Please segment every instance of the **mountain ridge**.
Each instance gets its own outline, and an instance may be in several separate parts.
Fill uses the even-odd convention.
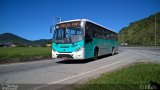
[[[51,43],[51,39],[45,39],[33,40],[29,40],[16,35],[11,33],[2,33],[4,34],[0,34],[0,44],[3,45],[9,45],[14,44],[18,46],[44,46],[49,43]]]

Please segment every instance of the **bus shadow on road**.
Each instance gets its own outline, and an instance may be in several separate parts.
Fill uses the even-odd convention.
[[[64,60],[56,62],[56,63],[63,64],[82,64],[89,63],[95,61],[100,60],[104,58],[106,58],[112,56],[111,54],[105,54],[107,55],[99,56],[97,60],[90,59],[78,60]]]
[[[93,61],[92,59],[85,59],[83,60],[64,60],[56,62],[56,63],[63,64],[82,64],[87,63]]]

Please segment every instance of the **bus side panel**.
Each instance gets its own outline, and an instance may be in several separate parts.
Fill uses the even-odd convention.
[[[98,54],[99,56],[112,53],[112,46],[114,45],[114,41],[112,40],[107,40],[98,38],[94,38],[94,42],[93,42],[95,46],[93,47],[96,47],[96,45],[99,49],[99,53]]]
[[[90,58],[94,57],[94,50],[97,45],[98,49],[99,47],[98,56],[109,54],[113,53],[112,52],[112,48],[114,45],[115,53],[118,53],[118,42],[115,40],[108,40],[97,38],[93,38],[93,41],[86,44],[85,45],[85,58]]]
[[[84,48],[85,46],[85,59],[90,58],[92,58],[94,55],[93,51],[94,53],[93,47],[94,49],[93,44],[92,42],[88,42],[87,44],[86,42]]]

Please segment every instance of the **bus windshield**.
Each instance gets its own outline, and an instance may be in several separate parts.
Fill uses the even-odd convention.
[[[60,28],[58,27],[57,29],[57,26],[54,33],[53,42],[58,43],[74,43],[82,40],[83,36],[83,32],[80,27],[72,27]]]

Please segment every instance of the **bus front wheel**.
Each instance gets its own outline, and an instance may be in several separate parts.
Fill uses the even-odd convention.
[[[97,60],[98,58],[98,50],[96,48],[94,51],[94,55],[93,60]]]

